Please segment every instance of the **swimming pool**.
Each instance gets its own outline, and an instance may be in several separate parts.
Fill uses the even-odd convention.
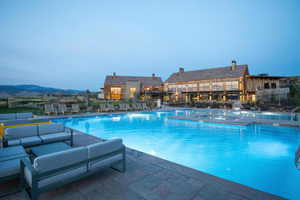
[[[194,122],[168,119],[168,116],[181,115],[187,115],[191,114],[192,110],[187,110],[183,111],[157,112],[130,113],[124,114],[111,114],[95,117],[88,117],[64,119],[55,120],[63,123],[67,126],[95,136],[108,139],[115,138],[122,138],[127,146],[192,168],[196,169],[239,183],[264,191],[295,200],[300,199],[300,192],[299,188],[300,180],[300,171],[295,168],[294,163],[294,154],[300,142],[300,132],[299,128],[287,127],[276,127],[268,125],[254,125],[244,126]]]

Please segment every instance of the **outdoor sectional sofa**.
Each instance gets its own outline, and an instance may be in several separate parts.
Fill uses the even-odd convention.
[[[20,161],[21,159],[25,159],[29,161],[29,157],[22,146],[12,146],[14,147],[2,148],[0,150],[0,183],[5,182],[12,179],[18,178],[20,173]],[[3,193],[0,194],[0,198],[15,192],[21,190],[21,187],[18,187],[16,190],[12,189],[11,191],[7,191]]]
[[[51,124],[44,124],[38,125],[26,126],[7,128],[5,129],[5,133],[2,140],[3,142],[3,147],[13,146],[20,145],[24,146],[26,148],[38,145],[56,142],[66,141],[70,141],[71,142],[71,146],[73,146],[73,130],[66,127],[63,124],[59,123],[53,123]]]
[[[112,167],[117,170],[123,172],[125,171],[125,147],[123,144],[121,139],[115,139],[93,144],[88,146],[73,148],[66,150],[40,156],[34,159],[33,164],[27,159],[21,159],[21,176],[22,180],[21,182],[32,199],[36,200],[41,193],[61,186],[72,182],[93,174],[106,167]]]

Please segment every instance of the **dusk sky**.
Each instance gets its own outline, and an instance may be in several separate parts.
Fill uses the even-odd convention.
[[[97,90],[102,87],[105,76],[115,72],[119,75],[133,75],[150,76],[155,73],[165,79],[180,67],[190,70],[227,66],[233,58],[240,64],[249,64],[250,74],[267,73],[274,75],[300,75],[300,0],[201,0],[189,1],[163,0],[111,1],[89,0],[85,1],[67,0],[34,1],[28,0],[0,0],[0,84],[36,84],[44,86],[61,88]]]

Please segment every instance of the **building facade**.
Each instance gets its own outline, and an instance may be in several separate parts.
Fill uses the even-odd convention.
[[[250,76],[246,76],[246,101],[251,102],[261,101],[268,102],[279,102],[287,99],[288,98],[289,90],[289,84],[283,84],[283,77],[277,76],[259,75],[255,76],[249,75]]]
[[[239,100],[243,101],[246,100],[246,76],[249,75],[248,69],[248,65],[237,65],[236,61],[232,61],[230,66],[209,69],[190,71],[185,71],[181,67],[178,72],[173,73],[164,83],[164,90],[165,94],[164,100],[168,102],[184,102],[186,103],[198,101],[218,101]]]
[[[163,87],[163,83],[161,78],[154,75],[156,74],[151,74],[153,75],[148,77],[136,76],[117,76],[115,72],[112,76],[106,76],[104,87],[104,95],[105,99],[110,100],[118,100],[139,99],[143,100],[150,99],[161,98]]]

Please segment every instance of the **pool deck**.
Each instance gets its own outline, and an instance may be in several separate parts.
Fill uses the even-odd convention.
[[[300,123],[295,121],[282,120],[278,120],[260,119],[255,119],[247,118],[232,120],[218,120],[206,119],[202,119],[196,116],[170,116],[169,119],[184,120],[201,122],[214,123],[219,123],[233,125],[237,125],[246,126],[252,124],[264,124],[276,126],[283,126],[296,127],[300,127]]]
[[[282,200],[283,198],[260,191],[229,181],[181,165],[128,148],[126,149],[127,163],[127,171],[124,173],[120,173],[112,169],[107,169],[87,178],[83,179],[48,192],[41,195],[39,199],[44,200],[62,199],[67,200],[85,199],[92,200],[121,200],[125,199],[130,200],[218,200]],[[83,146],[101,141],[99,138],[76,131],[74,142],[74,146]],[[1,200],[26,200],[25,192],[21,192],[0,199]],[[17,180],[0,184],[0,192],[17,184]]]

